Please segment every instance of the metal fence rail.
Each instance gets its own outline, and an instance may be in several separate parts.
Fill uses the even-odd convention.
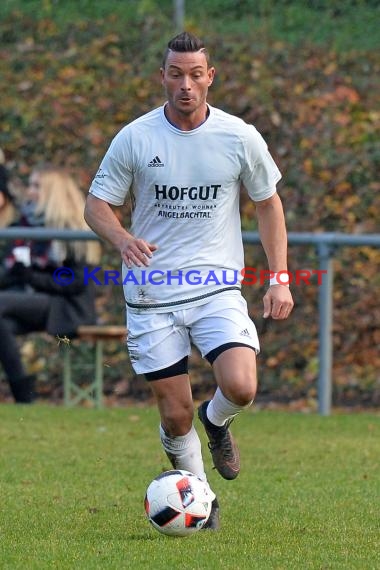
[[[332,318],[333,296],[333,260],[336,249],[340,247],[356,247],[361,246],[380,247],[380,234],[364,234],[352,235],[340,233],[306,233],[288,232],[288,245],[314,245],[318,256],[318,269],[324,272],[324,277],[319,288],[318,302],[319,324],[319,343],[318,353],[319,359],[318,382],[318,410],[321,415],[327,415],[331,414],[332,392],[332,364],[333,360],[332,347]],[[45,228],[36,228],[15,227],[11,228],[0,229],[0,239],[31,239],[46,240],[55,239],[67,241],[80,240],[99,240],[98,236],[90,231],[60,230]],[[243,241],[247,244],[261,244],[258,232],[243,232]]]
[[[336,249],[343,246],[355,247],[362,246],[380,247],[380,234],[369,234],[351,235],[340,233],[306,233],[288,232],[288,245],[315,245],[318,258],[318,269],[325,272],[319,289],[318,300],[319,325],[318,356],[319,365],[318,376],[318,410],[321,415],[330,415],[332,399],[332,364],[333,360],[332,347],[332,324],[333,302],[333,260]],[[256,244],[260,243],[258,232],[243,232],[244,243]]]

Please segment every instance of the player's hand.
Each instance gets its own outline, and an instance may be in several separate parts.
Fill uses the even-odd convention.
[[[271,285],[263,298],[264,310],[263,318],[271,317],[277,320],[286,319],[290,314],[293,308],[294,304],[290,290],[287,286],[281,285]]]
[[[131,237],[130,239],[126,239],[122,246],[120,250],[122,258],[129,269],[134,265],[138,267],[145,266],[145,267],[149,266],[150,262],[153,252],[157,250],[158,246],[150,243],[144,240],[139,238]]]

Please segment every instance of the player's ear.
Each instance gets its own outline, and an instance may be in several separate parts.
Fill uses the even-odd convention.
[[[215,69],[214,67],[210,67],[207,72],[209,81],[208,83],[208,87],[209,85],[210,87],[213,82],[215,75]]]
[[[163,84],[164,80],[164,75],[165,71],[164,68],[161,67],[160,70],[161,84]]]

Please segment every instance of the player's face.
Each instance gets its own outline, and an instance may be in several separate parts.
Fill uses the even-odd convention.
[[[212,84],[215,72],[213,67],[208,68],[206,57],[202,51],[196,52],[178,52],[170,51],[167,58],[165,68],[161,70],[162,85],[164,86],[168,101],[169,111],[180,116],[195,116],[199,114],[201,120],[203,120],[206,107],[206,99],[209,86]]]

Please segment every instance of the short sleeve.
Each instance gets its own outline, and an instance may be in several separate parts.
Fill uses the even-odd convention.
[[[124,203],[133,179],[132,154],[130,148],[128,132],[126,127],[116,135],[104,157],[90,187],[89,192],[96,197],[116,206],[124,205]]]
[[[250,197],[255,201],[262,201],[272,196],[276,191],[276,185],[281,178],[281,174],[276,164],[269,151],[266,143],[261,135],[253,126],[249,126],[247,135],[244,141],[244,161],[241,178],[244,185],[247,190]]]

